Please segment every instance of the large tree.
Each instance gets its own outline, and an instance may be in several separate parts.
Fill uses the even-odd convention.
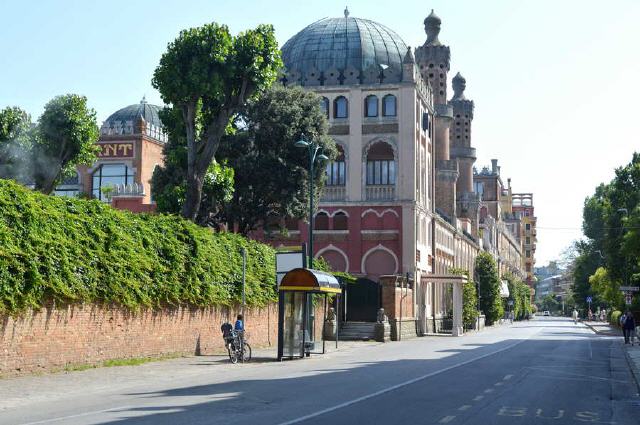
[[[187,168],[185,201],[182,207],[182,216],[195,221],[199,213],[205,177],[232,119],[250,99],[273,83],[282,64],[272,25],[262,25],[232,37],[227,26],[211,23],[200,27],[183,30],[175,40],[169,44],[155,71],[152,84],[161,93],[163,100],[181,111],[185,134],[187,150]]]
[[[268,222],[271,217],[303,218],[308,216],[309,194],[309,154],[307,150],[294,147],[295,143],[303,134],[306,140],[316,142],[327,157],[333,158],[337,153],[333,140],[327,136],[327,121],[319,106],[321,100],[316,94],[305,91],[298,87],[290,88],[275,85],[262,96],[249,104],[246,113],[242,115],[243,129],[235,134],[231,143],[227,143],[221,148],[219,153],[235,171],[235,189],[232,201],[224,205],[225,220],[237,226],[240,232],[245,234]],[[316,162],[314,197],[318,197],[322,190],[325,178],[324,163]]]
[[[7,179],[13,179],[24,184],[31,179],[31,157],[30,152],[32,143],[33,133],[31,119],[28,113],[17,107],[6,107],[0,111],[0,178]]]
[[[95,111],[87,106],[87,97],[71,94],[61,96],[57,96],[46,104],[44,112],[38,121],[37,132],[32,148],[33,162],[33,177],[36,189],[46,194],[51,193],[63,176],[73,173],[78,164],[92,164],[96,160],[97,149],[96,145],[99,135]]]

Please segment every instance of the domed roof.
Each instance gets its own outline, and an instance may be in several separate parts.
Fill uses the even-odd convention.
[[[140,103],[127,106],[119,110],[112,114],[105,120],[104,125],[115,123],[119,123],[124,126],[126,122],[130,121],[135,125],[140,118],[144,119],[147,124],[151,124],[159,127],[163,126],[158,113],[163,107],[147,103],[145,98],[143,98]]]
[[[285,66],[289,72],[293,71],[298,72],[303,76],[307,75],[310,71],[324,72],[328,70],[334,70],[343,71],[348,68],[361,72],[373,66],[381,67],[381,69],[392,68],[394,75],[399,79],[403,59],[408,49],[403,40],[392,30],[374,21],[351,17],[345,9],[345,17],[339,18],[325,18],[313,23],[302,30],[285,43],[282,49],[282,55]]]

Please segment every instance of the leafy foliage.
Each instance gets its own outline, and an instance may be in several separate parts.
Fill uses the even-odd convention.
[[[36,308],[51,300],[64,303],[81,302],[115,303],[133,309],[143,306],[190,305],[195,306],[226,305],[237,303],[241,296],[242,260],[240,250],[246,248],[248,255],[246,292],[248,305],[263,305],[276,299],[274,276],[275,264],[274,250],[270,247],[235,234],[215,233],[178,217],[163,215],[135,214],[114,209],[100,202],[45,196],[7,180],[0,180],[0,312],[15,313],[30,307]]]
[[[48,194],[52,192],[62,176],[74,173],[77,164],[91,164],[95,161],[98,149],[96,145],[99,135],[95,111],[87,107],[87,97],[71,94],[55,97],[46,104],[44,112],[38,121],[37,134],[33,146],[34,168],[34,179],[36,189]]]
[[[30,180],[30,174],[31,170],[30,161],[30,151],[32,143],[33,135],[31,119],[28,113],[17,107],[7,107],[0,111],[0,178],[11,179],[24,183]]]
[[[507,274],[503,277],[507,280],[510,294],[506,301],[510,301],[514,304],[509,308],[508,306],[503,308],[512,310],[516,320],[522,320],[532,313],[532,309],[530,300],[531,298],[531,291],[528,285],[512,274]]]
[[[466,328],[470,328],[474,326],[478,315],[479,317],[477,291],[475,282],[471,279],[469,271],[459,268],[451,268],[449,273],[456,275],[463,276],[463,275],[468,277],[463,286],[463,323]]]
[[[480,309],[485,315],[488,326],[493,324],[503,316],[504,310],[500,294],[500,281],[495,261],[489,253],[485,252],[480,252],[476,259],[475,268],[475,273],[479,284],[480,298]]]
[[[160,92],[165,103],[173,105],[182,115],[187,151],[186,193],[182,211],[184,217],[194,221],[198,216],[206,174],[232,119],[245,105],[248,101],[271,85],[275,80],[282,63],[273,27],[269,25],[260,25],[255,29],[232,36],[227,26],[211,23],[200,27],[183,30],[175,40],[169,44],[154,73],[152,84]]]

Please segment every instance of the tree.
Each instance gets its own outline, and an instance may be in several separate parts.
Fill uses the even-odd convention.
[[[560,303],[559,303],[554,294],[548,294],[542,299],[541,304],[541,309],[544,311],[556,312],[560,311],[561,307]]]
[[[33,135],[31,119],[28,113],[17,107],[7,107],[0,111],[0,178],[5,179],[13,179],[21,183],[26,183],[30,180],[31,172],[30,150],[31,148]]]
[[[199,212],[206,175],[232,119],[249,100],[271,85],[282,65],[280,54],[272,25],[263,25],[235,36],[231,35],[227,26],[211,23],[200,27],[183,30],[175,40],[169,44],[154,73],[152,84],[160,92],[165,103],[170,104],[181,112],[186,139],[187,155],[186,192],[181,215],[195,221]]]
[[[160,111],[160,116],[169,138],[163,149],[164,159],[164,165],[155,169],[151,183],[155,201],[159,212],[180,214],[184,205],[186,196],[187,154],[186,140],[181,112],[175,108],[168,107]],[[204,225],[214,225],[220,222],[219,215],[224,203],[230,201],[233,195],[234,175],[234,170],[223,162],[212,161],[205,175],[200,206],[195,222]]]
[[[46,194],[51,193],[63,175],[67,175],[75,171],[76,164],[92,164],[96,160],[97,148],[96,144],[99,135],[95,111],[87,107],[87,97],[71,94],[56,97],[47,103],[43,114],[38,120],[37,135],[32,146],[33,164],[33,176],[36,189]]]
[[[469,328],[473,327],[479,314],[478,309],[478,302],[476,286],[475,282],[470,277],[470,272],[461,268],[451,268],[449,273],[456,275],[463,276],[467,276],[467,278],[463,285],[463,322],[465,327]]]
[[[480,298],[480,309],[485,313],[487,324],[491,324],[502,318],[504,311],[500,294],[500,280],[495,261],[489,253],[485,252],[481,252],[476,258],[475,269],[476,276],[479,284]]]
[[[303,133],[306,139],[317,142],[326,156],[333,159],[337,152],[333,140],[327,136],[327,121],[319,106],[321,101],[317,95],[297,87],[293,88],[274,86],[248,105],[246,112],[241,115],[244,129],[231,136],[232,140],[221,147],[219,154],[235,171],[235,189],[232,201],[224,206],[225,220],[238,226],[240,232],[246,234],[261,225],[269,225],[269,218],[302,218],[308,216],[309,195],[307,190],[310,176],[308,169],[309,151],[293,146]],[[314,197],[319,197],[325,180],[324,164],[316,163]]]

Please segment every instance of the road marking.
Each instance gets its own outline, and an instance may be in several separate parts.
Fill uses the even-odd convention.
[[[317,417],[358,403],[390,392],[426,379],[449,371],[453,369],[457,368],[505,351],[517,346],[530,338],[526,338],[508,346],[472,359],[455,364],[450,366],[409,380],[355,399],[330,407],[312,413],[292,420],[280,423],[279,425],[290,425],[299,423],[309,419]]]
[[[493,385],[497,386],[501,386],[505,384],[502,382],[498,382]]]
[[[135,407],[133,406],[125,406],[123,407],[118,407],[100,410],[88,412],[83,413],[61,417],[43,420],[34,422],[23,423],[22,425],[33,425],[44,424],[54,422],[58,422],[63,420],[88,416],[101,413],[112,412],[117,412],[121,410],[130,409]]]
[[[452,421],[457,416],[447,416],[443,418],[438,422],[441,423],[448,423]]]
[[[484,390],[484,393],[488,393],[487,394],[492,392],[495,390],[493,389],[488,389]]]
[[[463,411],[467,410],[473,406],[470,405],[464,405],[458,408],[459,411]]]
[[[592,359],[593,359],[593,355],[591,341],[590,339],[586,340],[588,341],[589,349],[589,358]]]
[[[507,375],[504,375],[506,376],[502,379],[505,380],[509,380],[514,376],[510,374]]]
[[[483,395],[480,395],[476,396],[474,399],[473,397],[473,401],[478,401],[484,398],[484,396]]]

